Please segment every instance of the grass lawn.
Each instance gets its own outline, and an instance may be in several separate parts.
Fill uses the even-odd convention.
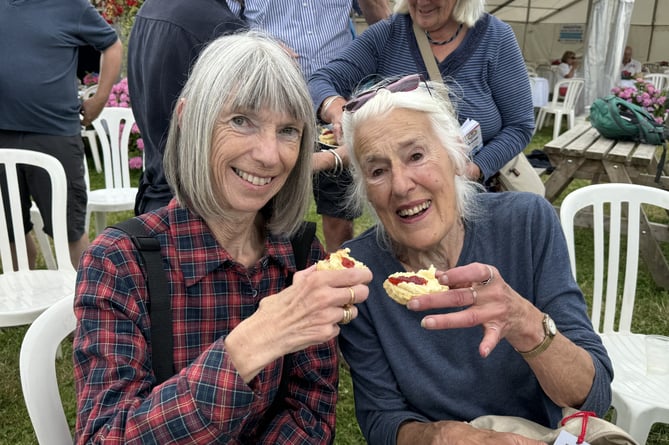
[[[0,389],[0,418],[3,419],[0,426],[0,444],[24,445],[37,443],[35,438],[22,396],[19,377],[19,352],[22,339],[27,327],[0,329],[0,373],[3,383]],[[639,332],[669,335],[669,291],[657,289],[642,262],[638,283],[637,298],[632,330]],[[352,384],[349,373],[342,367],[340,387],[340,400],[337,407],[337,437],[335,443],[340,445],[363,444],[364,442],[355,418]],[[61,394],[68,418],[72,427],[76,416],[73,385],[71,355],[72,350],[70,341],[65,341],[63,345],[64,359],[57,362]],[[587,283],[592,275],[592,264],[590,259],[580,254],[578,268],[580,281],[586,295],[590,292]],[[669,425],[654,425],[647,445],[669,445]],[[541,148],[551,137],[552,127],[546,127],[536,135],[527,150],[528,154],[533,148]],[[577,235],[577,243],[582,251],[588,251],[592,241],[587,233],[582,232]],[[101,175],[96,174],[91,164],[89,170],[91,174],[91,188],[101,187],[103,180]],[[364,216],[356,221],[356,234],[360,232],[370,225],[370,219]],[[131,216],[131,212],[117,213],[108,219],[108,223],[113,223]],[[320,220],[312,207],[308,219],[319,222],[318,234],[322,235]],[[585,184],[581,181],[574,184],[565,193]],[[669,246],[664,245],[665,256],[669,258]],[[94,230],[94,223],[90,229]]]

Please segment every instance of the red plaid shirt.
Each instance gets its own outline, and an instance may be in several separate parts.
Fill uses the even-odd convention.
[[[127,235],[115,229],[107,229],[94,242],[81,260],[74,308],[78,320],[74,343],[74,358],[78,411],[76,426],[76,443],[132,444],[137,443],[178,444],[194,443],[267,444],[320,444],[333,442],[338,379],[334,340],[287,356],[267,366],[248,385],[240,377],[225,350],[224,339],[227,334],[257,309],[260,300],[283,289],[287,275],[296,269],[289,239],[270,236],[265,240],[265,255],[250,269],[238,264],[217,243],[204,221],[173,201],[167,207],[141,217],[162,246],[163,267],[168,278],[173,316],[174,363],[178,374],[156,387],[151,362],[150,321],[147,309],[147,291],[135,248]],[[309,265],[323,257],[322,248],[316,238],[312,244]]]

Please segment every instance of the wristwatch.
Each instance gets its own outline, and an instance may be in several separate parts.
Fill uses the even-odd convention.
[[[550,344],[557,333],[557,328],[553,320],[548,314],[544,313],[542,324],[545,336],[541,343],[531,350],[525,352],[516,350],[523,358],[527,359],[532,358],[537,356],[547,349]]]

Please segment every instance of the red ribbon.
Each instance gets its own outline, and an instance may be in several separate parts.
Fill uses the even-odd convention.
[[[587,428],[588,421],[589,417],[597,417],[596,413],[591,411],[579,411],[562,419],[561,424],[563,426],[570,420],[577,418],[582,418],[581,432],[577,439],[577,444],[581,444],[584,442]]]

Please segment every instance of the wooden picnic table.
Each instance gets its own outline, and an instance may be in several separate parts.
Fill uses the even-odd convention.
[[[659,182],[655,181],[658,162],[656,154],[657,146],[628,141],[620,141],[604,138],[590,124],[580,124],[545,145],[544,150],[555,168],[545,183],[547,199],[552,202],[565,190],[574,179],[586,179],[596,183],[611,182],[640,184],[669,190],[669,177],[665,174],[660,177]],[[669,266],[659,246],[660,241],[669,242],[669,227],[665,224],[651,223],[642,211],[641,220],[641,230],[654,236],[641,238],[640,255],[648,267],[655,283],[664,288],[669,288]]]

